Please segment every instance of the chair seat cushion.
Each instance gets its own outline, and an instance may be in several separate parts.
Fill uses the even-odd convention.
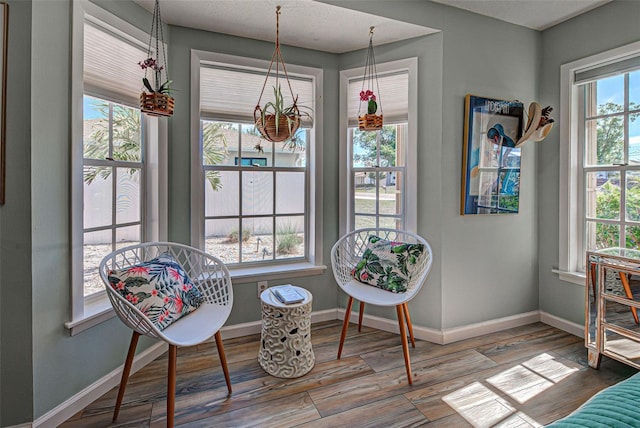
[[[228,317],[231,311],[231,305],[220,305],[213,303],[203,303],[199,308],[188,315],[173,323],[162,332],[166,340],[171,344],[182,347],[185,346],[192,346],[203,342],[211,337],[222,328]]]
[[[386,240],[374,235],[369,235],[367,245],[360,260],[351,273],[354,278],[363,283],[396,293],[402,293],[407,291],[407,287],[418,259],[425,250],[424,244],[413,244]]]
[[[123,269],[110,271],[108,277],[110,285],[123,297],[138,308],[159,330],[163,330],[174,322],[198,308],[203,303],[203,296],[194,285],[181,265],[170,254],[162,254],[156,258]]]

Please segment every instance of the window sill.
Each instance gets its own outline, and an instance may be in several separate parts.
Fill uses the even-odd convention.
[[[316,265],[305,262],[273,266],[263,266],[248,268],[240,268],[230,269],[231,276],[233,284],[250,283],[262,280],[275,280],[311,276],[324,274],[327,268],[325,265]]]
[[[327,268],[325,265],[315,265],[303,262],[284,265],[272,266],[263,266],[251,268],[246,268],[230,269],[232,280],[234,284],[251,283],[260,280],[274,280],[319,275],[323,274]],[[115,313],[106,295],[85,302],[83,317],[76,320],[70,321],[65,323],[65,328],[69,330],[71,336],[78,334],[94,326],[114,317]]]
[[[105,295],[100,298],[94,299],[90,302],[85,302],[83,318],[71,321],[65,323],[65,327],[69,330],[71,336],[78,334],[115,316],[115,313],[107,296]]]
[[[557,274],[560,280],[584,286],[586,279],[585,274],[581,272],[572,272],[564,271],[556,269],[552,269],[552,272]]]

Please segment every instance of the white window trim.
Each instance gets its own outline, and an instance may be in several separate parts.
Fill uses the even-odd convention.
[[[583,206],[581,166],[581,153],[579,133],[579,118],[578,107],[579,89],[575,84],[575,72],[596,67],[640,53],[640,42],[636,42],[561,65],[560,76],[560,110],[559,197],[559,253],[558,268],[552,270],[561,280],[585,286],[585,275],[579,268],[582,264],[584,255],[580,254],[584,237],[583,224]]]
[[[417,128],[418,106],[417,73],[418,59],[414,57],[400,60],[376,64],[378,74],[401,70],[408,70],[409,97],[408,102],[408,136],[406,156],[406,195],[404,195],[405,205],[405,229],[410,232],[417,233],[417,205],[418,201],[417,164]],[[340,184],[339,199],[339,237],[349,232],[352,206],[351,202],[353,186],[350,163],[352,156],[352,148],[348,143],[348,116],[347,99],[349,79],[364,76],[364,66],[340,71],[340,120],[339,124],[340,134],[339,179]]]
[[[148,34],[87,0],[73,2],[71,86],[72,143],[70,148],[71,160],[70,176],[71,260],[70,266],[71,290],[71,320],[64,324],[72,336],[115,316],[105,292],[84,298],[84,280],[82,270],[77,268],[83,261],[83,195],[81,191],[83,184],[83,98],[84,94],[83,75],[84,46],[83,42],[85,15],[90,15],[124,32],[133,39],[145,46]],[[154,214],[146,220],[142,238],[149,240],[164,240],[167,235],[167,200],[168,178],[167,174],[168,150],[168,133],[167,120],[154,118],[144,115],[145,127],[145,180],[147,184],[146,199],[143,203],[147,212]],[[149,142],[155,139],[158,143],[156,151]],[[158,179],[152,179],[156,173]]]
[[[315,93],[313,110],[314,122],[314,134],[312,138],[314,150],[309,157],[309,166],[311,185],[311,191],[308,216],[311,234],[309,238],[309,262],[304,262],[276,264],[267,266],[229,268],[234,283],[247,283],[259,280],[273,280],[322,274],[327,269],[323,262],[323,208],[322,203],[323,187],[323,147],[322,117],[323,107],[323,69],[297,65],[287,63],[287,72],[313,76],[315,83]],[[204,248],[204,187],[202,157],[202,148],[200,142],[200,62],[218,63],[224,65],[232,64],[235,66],[262,69],[268,69],[270,61],[192,49],[191,54],[191,89],[190,93],[191,133],[191,245],[198,248]]]

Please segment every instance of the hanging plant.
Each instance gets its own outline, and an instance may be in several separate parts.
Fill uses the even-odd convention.
[[[284,60],[280,51],[279,36],[279,19],[281,6],[276,6],[276,37],[275,48],[258,102],[254,110],[254,117],[255,125],[263,138],[271,142],[283,142],[288,141],[295,137],[295,133],[301,125],[302,117],[312,117],[306,112],[301,112],[297,104],[297,95],[294,96],[288,77]],[[261,106],[260,103],[274,63],[275,63],[275,73],[276,83],[273,87],[274,99]],[[280,83],[280,68],[282,68],[287,85],[291,94],[292,104],[285,105]]]
[[[168,77],[167,64],[160,12],[159,4],[159,0],[155,0],[149,43],[147,51],[147,58],[137,64],[145,71],[145,75],[142,80],[144,86],[143,91],[140,95],[140,106],[143,113],[153,116],[172,116],[174,109],[174,98],[170,97],[171,87],[170,89],[171,81]],[[153,44],[155,39],[155,49]]]
[[[365,65],[362,89],[360,93],[360,102],[358,112],[358,119],[359,129],[368,131],[382,129],[383,121],[382,107],[379,95],[380,95],[372,40],[374,27],[370,27],[370,37]],[[361,107],[366,102],[366,114],[360,115]],[[374,83],[379,96],[374,93]],[[379,106],[381,114],[376,115]]]

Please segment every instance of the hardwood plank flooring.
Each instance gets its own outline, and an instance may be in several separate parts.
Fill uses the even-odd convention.
[[[307,375],[294,379],[282,379],[268,376],[256,361],[261,335],[253,335],[224,341],[234,394],[228,396],[215,345],[211,342],[178,350],[175,425],[185,427],[406,427],[419,426],[442,427],[541,426],[568,414],[597,392],[634,374],[637,370],[605,357],[599,370],[589,369],[583,340],[542,323],[536,323],[442,346],[422,341],[410,349],[414,384],[407,383],[400,340],[397,335],[366,327],[358,334],[356,325],[351,324],[347,333],[342,360],[336,360],[341,321],[329,321],[312,325],[312,336],[316,365]],[[166,423],[166,383],[167,357],[162,355],[130,378],[118,422],[111,423],[117,388],[111,390],[64,423],[60,427],[164,427]]]

